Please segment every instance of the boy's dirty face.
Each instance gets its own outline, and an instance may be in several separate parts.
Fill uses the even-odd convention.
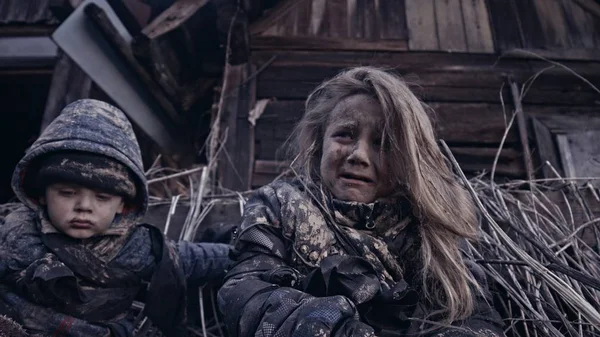
[[[86,239],[103,233],[109,228],[113,221],[116,214],[123,212],[124,202],[122,197],[87,188],[80,185],[65,183],[56,183],[50,185],[46,188],[44,197],[41,198],[41,203],[47,206],[47,212],[51,222],[54,227],[63,233],[73,238],[82,239]]]
[[[324,135],[320,172],[324,183],[332,192],[335,197],[340,200],[370,203],[382,197],[388,196],[394,187],[389,183],[386,157],[381,155],[381,141],[384,119],[380,105],[375,99],[363,94],[358,94],[347,97],[339,102],[332,111]]]

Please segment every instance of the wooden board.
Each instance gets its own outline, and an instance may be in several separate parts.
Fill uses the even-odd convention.
[[[268,51],[256,51],[252,53],[252,61],[259,66],[271,60],[274,56],[278,57],[271,66],[317,66],[341,68],[363,65],[370,65],[396,69],[403,69],[409,71],[424,70],[445,70],[453,71],[478,70],[483,69],[499,71],[507,71],[530,70],[529,64],[521,59],[502,58],[499,62],[497,56],[485,54],[470,54],[423,52],[402,53],[386,52],[375,53],[367,51],[341,51],[333,53],[330,51],[270,50]],[[586,70],[590,65],[585,65]]]
[[[405,0],[395,0],[391,1],[387,0],[378,0],[380,1],[375,1],[377,13],[377,18],[379,25],[379,38],[382,39],[403,40],[407,40],[408,36],[406,20],[406,15]]]
[[[435,23],[435,11],[434,0],[406,0],[406,23],[408,30],[408,45],[411,50],[438,50],[440,46],[437,33],[437,27]]]
[[[570,37],[571,46],[577,48],[595,48],[594,33],[594,26],[593,17],[582,8],[582,7],[571,0],[562,0],[562,4],[565,15],[565,20],[568,27],[568,33]]]
[[[531,49],[541,49],[545,48],[546,44],[545,38],[537,11],[534,2],[536,0],[511,0],[512,4],[512,8],[516,11],[515,18],[516,16],[520,35],[524,48]],[[509,29],[509,27],[499,27],[499,29]]]
[[[537,13],[544,33],[547,49],[560,48],[567,48],[571,47],[571,43],[564,12],[561,4],[562,0],[534,0]]]
[[[526,108],[529,115],[536,118],[541,122],[553,133],[571,133],[575,131],[579,131],[600,130],[600,117],[598,114],[598,108],[594,107],[577,107],[555,106],[530,106]]]
[[[89,98],[92,85],[91,79],[64,53],[61,52],[52,75],[52,80],[41,123],[40,131],[42,131],[57,117],[65,106],[79,99],[85,98]]]
[[[483,172],[491,172],[498,149],[491,147],[480,148],[476,147],[450,146],[450,148],[453,154],[459,163],[463,171],[468,174],[477,174]],[[290,162],[285,160],[267,160],[257,158],[254,163],[254,172],[252,182],[252,186],[260,186],[268,184],[277,177],[283,174],[292,174],[289,170],[289,166]],[[501,176],[515,178],[523,178],[525,172],[522,163],[521,154],[517,150],[510,148],[505,148],[501,150],[496,168],[495,167],[496,176]]]
[[[433,117],[435,126],[439,136],[449,142],[461,143],[499,144],[504,133],[505,123],[501,106],[497,104],[469,103],[430,103],[431,108],[435,111]],[[303,114],[304,105],[303,101],[276,101],[269,104],[264,113],[258,121],[256,127],[256,135],[257,139],[265,135],[280,140],[284,140],[288,138],[294,125],[299,121]],[[507,139],[507,143],[515,143],[517,139],[516,130],[510,130]]]
[[[308,37],[300,36],[296,37],[280,36],[257,36],[252,39],[252,48],[256,50],[271,50],[276,49],[299,50],[358,50],[381,51],[403,51],[407,50],[406,42],[402,40],[375,40],[371,41],[362,39],[315,37]]]
[[[600,129],[594,130],[580,132],[575,132],[558,136],[560,141],[564,138],[565,142],[561,142],[561,146],[559,150],[565,171],[566,177],[596,177],[600,176]]]
[[[351,38],[360,39],[364,38],[364,27],[365,25],[363,12],[364,2],[366,0],[347,0],[347,17],[348,37]]]
[[[462,52],[466,52],[468,51],[465,33],[465,29],[461,7],[461,0],[435,0],[435,16],[437,24],[437,32],[439,39],[439,49],[443,51]]]
[[[224,150],[219,157],[219,167],[220,181],[223,187],[237,191],[244,191],[250,188],[251,143],[253,142],[248,119],[248,114],[254,103],[253,84],[252,80],[247,83],[251,72],[249,64],[238,65],[226,67],[225,73],[227,85],[224,89],[221,120],[219,120],[221,132],[225,135],[225,130],[227,137],[225,143]]]
[[[348,38],[348,34],[350,22],[347,20],[348,16],[348,8],[346,0],[327,0],[327,12],[329,15],[329,19],[327,23],[329,25],[328,30],[329,34],[328,36],[332,38]]]
[[[485,53],[494,53],[494,45],[488,13],[488,12],[485,0],[461,0],[463,19],[464,17],[464,22],[468,51],[472,53],[482,52]]]
[[[487,0],[491,20],[494,34],[496,49],[500,51],[523,47],[522,36],[520,29],[520,25],[517,12],[515,9],[515,0]]]
[[[327,33],[328,28],[327,24],[325,20],[328,18],[328,14],[326,0],[311,0],[311,13],[309,31],[309,35],[314,36],[328,36],[328,31]]]

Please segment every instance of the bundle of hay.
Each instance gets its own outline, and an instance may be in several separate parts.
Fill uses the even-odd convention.
[[[501,185],[476,177],[468,181],[446,144],[442,142],[449,159],[482,215],[480,241],[476,246],[470,245],[470,251],[484,269],[492,284],[494,296],[494,304],[504,319],[507,336],[550,336],[554,337],[571,336],[600,336],[600,225],[600,199],[596,190],[589,182],[583,186],[575,185],[576,179],[547,179],[543,181],[519,181]]]

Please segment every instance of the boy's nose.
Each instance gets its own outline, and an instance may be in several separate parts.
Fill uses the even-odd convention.
[[[82,210],[86,211],[87,210],[91,210],[92,206],[92,201],[90,197],[85,195],[78,198],[76,205],[77,210]]]

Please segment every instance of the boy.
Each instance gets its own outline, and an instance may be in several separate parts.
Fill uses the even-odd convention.
[[[46,336],[132,336],[132,328],[124,316],[145,280],[150,282],[146,297],[145,314],[168,336],[185,336],[186,306],[185,299],[186,285],[197,285],[222,278],[229,265],[229,245],[181,242],[177,244],[166,240],[157,228],[138,224],[147,209],[148,194],[139,147],[131,126],[123,113],[108,103],[87,99],[71,103],[31,147],[16,167],[12,182],[13,189],[24,206],[7,216],[0,230],[0,314],[12,318],[29,332]]]

